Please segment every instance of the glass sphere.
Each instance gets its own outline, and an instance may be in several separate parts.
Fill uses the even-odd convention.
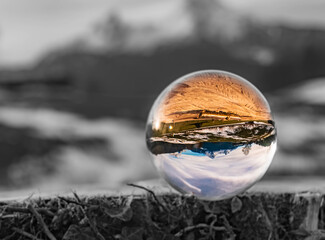
[[[157,98],[150,112],[147,123],[146,138],[147,146],[153,157],[154,163],[165,180],[173,187],[183,193],[192,194],[201,199],[210,200],[218,200],[228,198],[238,194],[249,188],[265,174],[273,158],[276,148],[276,130],[268,102],[257,88],[241,77],[228,72],[212,70],[206,70],[192,73],[184,76],[171,83]]]

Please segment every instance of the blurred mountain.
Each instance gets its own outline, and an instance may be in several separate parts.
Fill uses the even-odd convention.
[[[278,151],[272,164],[271,168],[270,175],[284,174],[309,175],[323,175],[325,168],[325,116],[325,100],[324,96],[325,90],[325,78],[310,79],[304,83],[296,84],[292,86],[274,93],[269,98],[274,111],[275,119],[278,131]]]
[[[158,176],[157,175],[146,151],[143,130],[133,123],[125,120],[117,119],[88,120],[73,114],[44,109],[34,109],[11,107],[0,107],[0,131],[2,135],[0,149],[0,191],[24,188],[48,192],[62,190],[68,190],[73,187],[90,186],[101,186],[114,188],[125,182],[142,180]]]
[[[16,189],[20,188],[35,189],[44,192],[58,191],[81,187],[117,187],[126,182],[142,180],[158,176],[152,164],[145,146],[144,129],[133,121],[110,118],[95,120],[86,119],[75,114],[41,108],[20,107],[14,106],[0,106],[0,131],[2,135],[0,147],[0,190]],[[278,150],[266,178],[272,178],[278,176],[298,175],[311,176],[322,176],[325,170],[325,126],[325,101],[324,97],[325,79],[319,78],[296,84],[267,95],[274,113],[278,136]]]
[[[271,92],[304,80],[325,75],[325,70],[322,64],[325,60],[325,31],[313,29],[302,29],[268,25],[256,22],[225,7],[216,1],[204,0],[199,5],[197,1],[178,2],[176,7],[169,12],[168,18],[154,22],[133,23],[125,20],[118,12],[111,14],[104,20],[96,24],[89,34],[81,37],[61,48],[52,50],[32,68],[23,70],[4,70],[0,72],[0,85],[2,102],[22,106],[45,107],[74,112],[89,117],[117,116],[140,120],[145,119],[153,101],[168,84],[180,76],[193,71],[205,69],[221,69],[236,73],[246,78],[264,92]]]

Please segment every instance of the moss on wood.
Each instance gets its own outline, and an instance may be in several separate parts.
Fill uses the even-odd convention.
[[[145,239],[307,239],[322,239],[323,233],[320,229],[324,228],[324,209],[321,205],[324,197],[317,193],[291,194],[259,193],[248,193],[226,200],[214,202],[201,201],[196,198],[169,193],[155,196],[151,191],[144,195],[80,197],[76,194],[71,198],[57,197],[46,199],[35,199],[17,203],[11,202],[2,202],[0,206],[0,239],[62,239],[66,240],[124,239],[132,240]]]

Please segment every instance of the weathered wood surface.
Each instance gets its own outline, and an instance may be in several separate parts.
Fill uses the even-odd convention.
[[[287,193],[282,191],[258,191],[254,189],[236,197],[227,200],[212,202],[202,201],[190,196],[183,196],[170,190],[165,186],[150,186],[138,183],[139,186],[147,186],[148,190],[133,186],[126,187],[124,193],[117,194],[109,193],[105,195],[80,195],[75,194],[40,198],[34,197],[23,200],[8,200],[0,203],[0,239],[62,239],[66,240],[75,239],[173,239],[325,239],[325,222],[323,202],[324,194],[319,192],[294,192],[289,189]],[[255,188],[263,187],[264,182]]]

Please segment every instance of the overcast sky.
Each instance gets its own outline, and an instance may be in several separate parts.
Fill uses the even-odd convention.
[[[0,66],[28,65],[34,61],[43,53],[48,49],[61,45],[79,36],[88,32],[92,25],[102,19],[111,11],[118,11],[132,21],[147,22],[154,21],[162,21],[164,14],[168,15],[175,8],[182,5],[178,3],[184,0],[167,0],[163,1],[143,0],[61,0],[0,0]],[[274,22],[278,22],[300,26],[316,26],[325,28],[325,1],[321,0],[275,0],[271,1],[265,0],[221,0],[227,5],[238,11],[249,15],[263,21]]]
[[[78,35],[83,33],[97,20],[104,16],[109,10],[112,4],[106,0],[38,0],[0,0],[0,65],[21,64],[27,63],[36,57],[49,47],[60,45]]]

